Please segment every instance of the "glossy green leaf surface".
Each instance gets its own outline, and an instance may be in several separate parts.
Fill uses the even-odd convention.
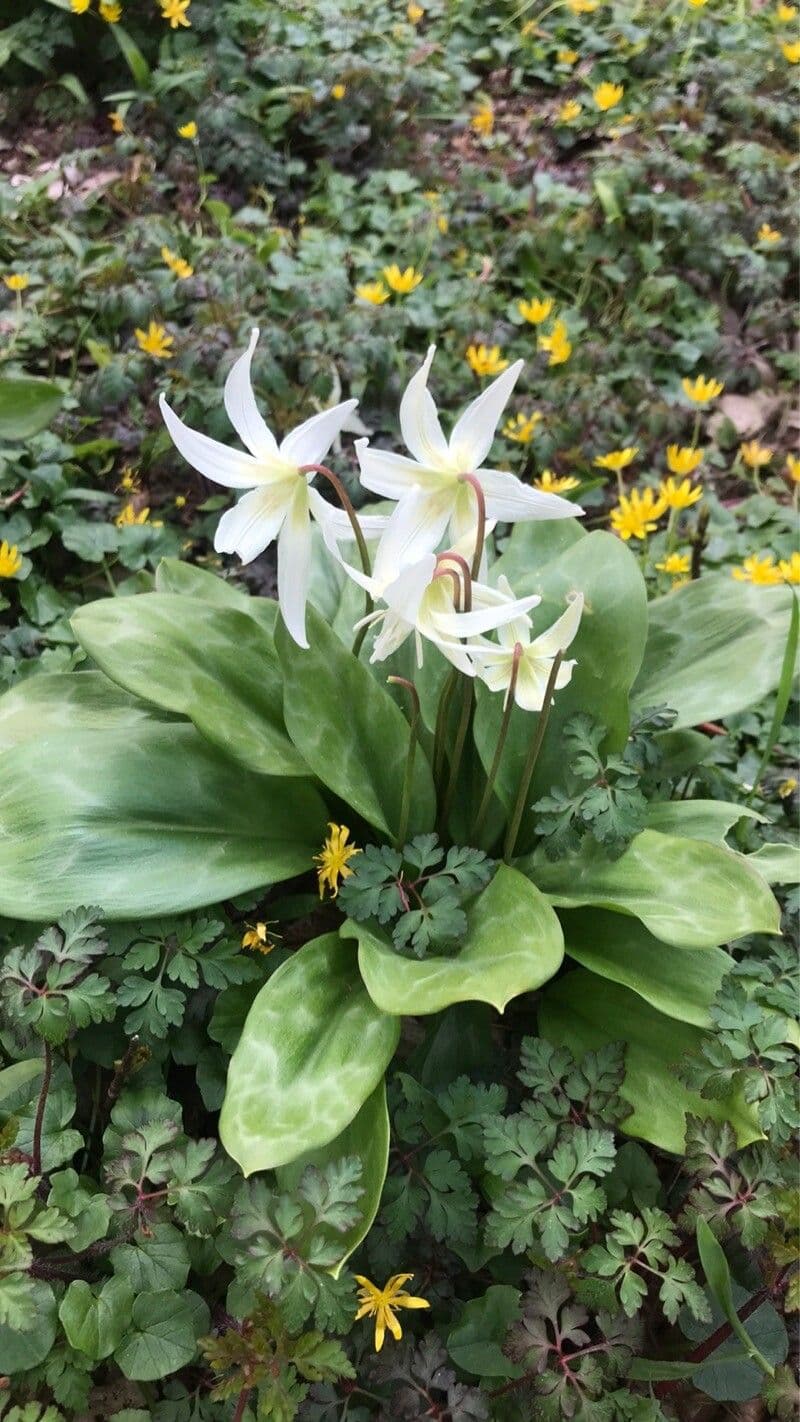
[[[797,844],[769,843],[763,845],[755,852],[747,856],[748,861],[769,884],[800,884],[800,848]]]
[[[0,439],[9,441],[28,440],[51,423],[61,406],[64,394],[59,387],[51,382],[30,377],[4,377],[0,381]]]
[[[430,1015],[458,1002],[475,1001],[487,1002],[502,1013],[510,1000],[540,986],[554,975],[563,960],[563,937],[557,917],[544,896],[519,871],[501,864],[493,878],[468,909],[468,929],[456,953],[447,957],[432,954],[420,961],[399,955],[384,936],[364,924],[347,921],[341,934],[358,939],[358,965],[372,1000],[386,1013],[401,1015]]]
[[[726,835],[742,817],[761,822],[765,818],[746,806],[732,802],[707,800],[687,800],[682,801],[650,802],[647,811],[647,828],[667,834],[703,840],[716,844],[724,844]]]
[[[573,908],[594,905],[638,917],[655,937],[682,949],[712,947],[753,932],[779,932],[780,908],[765,881],[748,863],[746,858],[718,845],[646,830],[636,837],[622,855],[612,862],[587,845],[578,856],[562,862],[533,864],[530,859],[518,862],[556,907]]]
[[[399,1040],[399,1022],[376,1008],[360,978],[353,946],[331,932],[308,943],[277,970],[255,998],[229,1066],[227,1088],[220,1118],[220,1137],[225,1148],[246,1174],[290,1163],[308,1151],[327,1145],[344,1130],[379,1084]]]
[[[755,1117],[739,1093],[724,1099],[706,1099],[683,1085],[676,1070],[683,1055],[698,1049],[704,1033],[697,1027],[666,1016],[625,987],[582,969],[561,978],[546,989],[540,1006],[539,1029],[553,1043],[565,1046],[578,1056],[614,1041],[626,1042],[625,1064],[626,1074],[619,1093],[634,1109],[620,1126],[627,1133],[677,1154],[684,1150],[686,1113],[732,1123],[741,1147],[761,1136]]]
[[[31,739],[36,739],[77,726],[85,730],[128,732],[133,739],[143,724],[169,719],[117,687],[100,672],[80,672],[74,674],[44,673],[29,679],[0,696],[0,752]]]
[[[273,637],[278,613],[277,601],[266,597],[254,597],[225,579],[195,565],[175,558],[166,557],[160,561],[155,574],[155,590],[159,593],[174,594],[221,606],[234,608],[253,618]]]

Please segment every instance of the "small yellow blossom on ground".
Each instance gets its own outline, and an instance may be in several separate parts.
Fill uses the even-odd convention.
[[[781,232],[773,228],[767,222],[763,222],[758,230],[757,237],[758,243],[768,245],[774,245],[778,243],[782,240],[782,236]]]
[[[133,504],[128,502],[114,519],[115,525],[119,528],[144,525],[150,522],[150,510],[147,505],[137,512]]]
[[[108,116],[112,129],[114,133],[121,134],[125,132],[125,123],[124,118],[119,110],[110,111]]]
[[[795,792],[798,786],[798,780],[794,777],[788,777],[777,786],[777,795],[782,799],[787,798]]]
[[[161,247],[161,257],[165,264],[178,279],[186,279],[190,277],[194,274],[194,268],[184,259],[172,251],[167,246]]]
[[[500,373],[508,367],[509,361],[503,358],[499,346],[488,347],[482,344],[478,345],[472,344],[467,349],[465,357],[474,373],[479,376],[495,375]]]
[[[542,418],[541,412],[535,411],[528,415],[521,412],[508,419],[502,428],[503,435],[510,440],[524,444],[529,442]]]
[[[389,299],[390,293],[381,279],[355,286],[355,295],[362,300],[374,305],[381,305]]]
[[[639,453],[639,447],[627,447],[611,451],[604,455],[597,456],[593,461],[595,466],[619,473],[633,462]]]
[[[174,507],[179,510],[184,508],[187,503],[187,497],[184,495],[176,495],[174,499]]]
[[[658,520],[666,510],[666,505],[661,497],[656,495],[652,488],[648,487],[641,493],[635,487],[629,495],[620,495],[618,506],[611,510],[610,516],[612,528],[625,541],[634,538],[644,540],[648,535],[656,530]]]
[[[393,292],[400,294],[407,294],[413,291],[423,281],[423,273],[416,270],[413,266],[409,266],[403,270],[395,263],[383,269],[383,277]]]
[[[783,559],[779,561],[779,568],[783,578],[787,582],[793,584],[800,584],[800,552],[795,551],[787,561]]]
[[[494,124],[494,110],[492,104],[487,100],[482,102],[473,115],[470,121],[473,131],[484,136],[488,136],[493,132]]]
[[[674,577],[683,577],[690,572],[690,554],[673,552],[667,555],[662,561],[655,564],[656,569]]]
[[[414,25],[418,24],[425,14],[424,8],[415,2],[415,0],[411,0],[407,7],[407,17],[410,23]]]
[[[359,1308],[356,1314],[356,1321],[366,1316],[375,1318],[374,1342],[376,1351],[381,1351],[387,1328],[396,1340],[402,1339],[402,1329],[394,1311],[399,1308],[422,1309],[430,1307],[429,1302],[421,1297],[410,1296],[403,1291],[403,1285],[414,1277],[413,1273],[404,1273],[391,1276],[382,1290],[364,1276],[355,1275],[356,1282],[360,1285],[358,1296]]]
[[[800,457],[788,453],[786,464],[786,470],[791,480],[795,483],[800,484]]]
[[[241,947],[266,955],[273,951],[275,945],[269,940],[268,925],[260,921],[253,925],[249,925],[241,940]]]
[[[579,487],[580,480],[572,476],[559,476],[549,469],[545,469],[533,482],[534,487],[544,492],[551,493],[566,493]]]
[[[546,335],[540,335],[538,339],[538,348],[549,353],[548,365],[555,366],[564,363],[568,360],[572,352],[572,345],[568,337],[566,324],[560,317],[555,323],[550,333]]]
[[[797,7],[790,4],[782,3],[777,6],[776,14],[779,21],[783,23],[788,23],[792,21],[797,14]]]
[[[29,278],[27,274],[21,273],[12,273],[3,277],[4,283],[9,290],[16,292],[22,292],[29,286]]]
[[[187,140],[194,140],[198,134],[198,127],[196,122],[192,120],[182,125],[178,126],[177,131],[178,136]]]
[[[598,8],[599,0],[567,0],[568,7],[574,15],[587,14],[591,14]]]
[[[579,58],[578,52],[572,49],[559,49],[556,53],[556,58],[558,62],[570,65],[575,64]]]
[[[23,559],[16,545],[11,545],[4,539],[0,544],[0,578],[14,578],[22,566]]]
[[[572,122],[582,111],[582,105],[577,101],[573,99],[569,99],[562,104],[557,112],[557,118],[559,122],[567,124]]]
[[[659,491],[667,507],[673,510],[681,510],[691,507],[703,497],[702,488],[691,484],[688,478],[684,479],[680,482],[671,476],[665,480],[661,482]]]
[[[91,0],[70,0],[70,7],[73,13],[78,14],[83,14],[90,8]]]
[[[169,23],[171,29],[175,29],[179,27],[191,27],[191,22],[187,16],[190,0],[160,0],[162,12],[162,18]]]
[[[604,112],[616,106],[624,96],[624,86],[606,81],[593,90],[593,98],[597,108]]]
[[[708,0],[688,0],[688,4],[693,8],[699,9],[704,7]]]
[[[131,466],[123,466],[118,489],[124,492],[137,492],[141,487],[138,475]]]
[[[122,18],[122,6],[115,0],[100,0],[98,12],[102,19],[111,24],[117,23]]]
[[[522,25],[520,32],[521,37],[526,38],[539,34],[540,32],[538,23],[534,20],[528,20]]]
[[[666,455],[667,465],[671,473],[680,476],[692,475],[698,468],[702,462],[704,455],[703,451],[690,446],[682,447],[676,444],[672,444],[667,447]]]
[[[327,886],[334,898],[338,896],[339,882],[351,876],[354,871],[349,866],[348,860],[362,851],[356,846],[348,842],[350,832],[348,827],[329,822],[328,826],[329,834],[323,845],[320,854],[314,856],[314,861],[320,866],[317,871],[320,898],[324,898],[324,891]]]
[[[442,235],[446,235],[449,229],[449,218],[444,214],[439,214],[436,219],[436,223],[438,230]]]
[[[340,82],[335,84],[331,87],[330,94],[333,99],[337,101],[343,100],[346,96],[347,90],[346,85]]]
[[[736,580],[762,586],[775,585],[784,581],[779,567],[775,565],[774,556],[771,552],[760,554],[754,554],[744,559],[742,567],[737,567],[732,570],[732,575]]]
[[[139,328],[135,328],[135,334],[140,350],[156,358],[168,359],[172,358],[173,353],[170,348],[174,343],[174,338],[168,334],[165,327],[151,320],[146,331]]]
[[[527,322],[536,325],[541,324],[549,318],[554,306],[554,300],[550,298],[534,298],[530,300],[522,300],[517,303],[519,312]]]
[[[786,60],[791,64],[796,64],[800,62],[800,41],[790,42],[786,41],[781,43],[781,50]]]
[[[684,392],[693,403],[700,405],[707,403],[721,394],[724,388],[724,383],[715,379],[699,375],[693,380],[685,376],[682,381],[682,387]]]
[[[756,439],[750,441],[742,443],[740,447],[740,454],[744,463],[751,469],[759,469],[767,465],[773,457],[773,449],[761,446]]]

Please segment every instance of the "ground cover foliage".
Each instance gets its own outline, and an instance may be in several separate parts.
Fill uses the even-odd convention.
[[[114,1418],[119,1422],[614,1419],[790,1418],[797,1408],[796,969],[796,550],[795,131],[800,18],[791,4],[573,1],[558,6],[170,1],[0,3],[3,137],[0,176],[0,1037],[0,1412],[5,1422]],[[303,651],[277,613],[275,548],[245,565],[213,548],[230,496],[180,458],[158,410],[160,393],[190,428],[232,444],[221,385],[258,326],[251,381],[270,429],[284,433],[338,401],[359,399],[328,459],[358,509],[372,502],[352,439],[399,452],[398,404],[432,340],[438,348],[429,383],[440,409],[456,412],[520,357],[526,363],[497,429],[492,464],[584,508],[583,518],[496,526],[488,575],[541,602],[531,643],[581,595],[573,679],[541,714],[479,688],[435,714],[448,666],[435,648],[374,666],[350,651],[364,597],[316,547]],[[516,826],[516,796],[537,722],[545,732]],[[353,754],[345,703],[361,729],[362,755]]]

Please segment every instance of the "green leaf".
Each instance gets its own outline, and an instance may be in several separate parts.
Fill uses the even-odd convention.
[[[643,663],[632,694],[637,706],[666,702],[678,712],[677,729],[727,717],[757,703],[777,687],[789,631],[793,594],[788,587],[762,587],[736,581],[727,572],[705,576],[669,592],[649,604],[649,629]],[[747,675],[732,675],[732,667],[746,668]]]
[[[768,884],[800,884],[800,848],[797,844],[768,843],[763,845],[756,852],[746,856],[748,860]]]
[[[190,563],[182,562],[179,558],[161,558],[155,573],[155,588],[158,593],[179,595],[220,606],[234,608],[244,612],[250,612],[251,606],[263,604],[273,610],[272,617],[273,628],[278,605],[267,599],[253,599],[246,593],[216,574]]]
[[[115,730],[129,733],[133,739],[142,723],[165,718],[118,688],[99,672],[81,672],[76,674],[41,673],[29,678],[0,697],[0,752],[34,739],[78,725],[87,730]]]
[[[662,833],[706,841],[718,845],[724,845],[726,836],[732,827],[743,818],[764,822],[765,817],[737,802],[705,800],[651,802],[648,806],[646,828]]]
[[[409,724],[387,691],[379,686],[365,666],[353,657],[323,620],[309,608],[308,625],[309,649],[299,648],[280,623],[276,631],[276,646],[284,674],[284,715],[288,732],[304,759],[319,779],[376,828],[390,836],[400,828],[402,788],[410,735]],[[410,834],[431,830],[435,814],[435,797],[431,771],[421,747],[417,747],[411,793]]]
[[[41,1075],[43,1068],[43,1060],[39,1057],[20,1061],[0,1070],[0,1110],[5,1109],[5,1103],[8,1098],[22,1090],[30,1083]]]
[[[173,713],[188,717],[207,740],[249,769],[274,776],[306,776],[306,764],[289,739],[283,723],[281,674],[272,639],[258,623],[238,610],[174,594],[150,593],[135,597],[104,599],[84,606],[72,617],[72,626],[80,643],[108,677],[126,690]]]
[[[734,1333],[744,1347],[748,1357],[768,1376],[774,1376],[774,1368],[757,1349],[740,1319],[734,1304],[730,1271],[724,1251],[705,1219],[699,1216],[696,1227],[696,1233],[699,1256],[710,1291],[727,1319]]]
[[[188,1290],[181,1294],[167,1290],[141,1293],[134,1301],[130,1325],[115,1354],[115,1359],[125,1376],[132,1381],[152,1381],[163,1378],[191,1362],[197,1351],[197,1339],[209,1328],[209,1312],[207,1306],[198,1295]]]
[[[450,1332],[447,1342],[448,1353],[456,1366],[479,1377],[512,1379],[520,1377],[524,1370],[510,1360],[502,1348],[510,1328],[518,1321],[520,1314],[520,1291],[508,1285],[492,1285],[481,1297],[471,1300],[464,1305],[458,1322]]]
[[[25,1371],[36,1366],[45,1359],[53,1346],[57,1329],[57,1310],[56,1301],[50,1285],[34,1278],[28,1303],[29,1311],[28,1316],[31,1326],[22,1331],[0,1323],[0,1373],[11,1374]]]
[[[79,1279],[70,1283],[59,1307],[59,1318],[71,1347],[97,1361],[110,1356],[118,1346],[129,1323],[134,1296],[132,1288],[122,1279],[111,1277],[100,1288],[94,1291],[86,1281]]]
[[[229,1067],[228,1084],[220,1118],[220,1136],[224,1147],[247,1174],[285,1164],[333,1140],[354,1118],[381,1079],[399,1041],[400,1023],[376,1008],[359,977],[352,947],[332,933],[308,943],[274,973],[255,999]]]
[[[359,968],[372,1000],[385,1012],[398,1015],[430,1015],[457,1002],[487,1001],[501,1013],[514,997],[537,988],[554,975],[563,959],[563,938],[557,918],[545,899],[521,873],[502,864],[489,884],[473,902],[468,914],[468,925],[458,952],[450,957],[431,956],[420,962],[400,956],[386,939],[364,924],[345,923],[341,935],[357,939]]]
[[[135,84],[141,91],[148,91],[152,86],[152,76],[150,68],[142,52],[122,25],[115,23],[110,27],[112,33],[127,64]]]
[[[133,1242],[119,1244],[111,1251],[110,1261],[115,1274],[128,1283],[137,1294],[183,1289],[188,1278],[190,1267],[190,1259],[184,1235],[173,1225],[166,1222],[157,1222],[148,1226],[147,1232],[139,1232]]]
[[[51,423],[61,406],[63,399],[63,392],[58,386],[48,381],[25,377],[13,378],[3,376],[0,380],[0,440],[13,441],[27,441]]]
[[[768,886],[742,855],[716,845],[646,830],[636,837],[619,859],[610,861],[592,847],[584,845],[577,856],[557,863],[537,863],[532,855],[517,864],[529,876],[556,907],[572,908],[593,905],[638,917],[653,935],[678,948],[708,948],[754,932],[777,933],[780,928],[780,909]]]
[[[580,1056],[614,1041],[625,1041],[625,1078],[618,1092],[634,1109],[619,1127],[625,1132],[679,1155],[684,1151],[687,1114],[732,1123],[741,1147],[761,1137],[756,1117],[739,1092],[720,1099],[707,1100],[684,1086],[678,1076],[678,1064],[686,1054],[698,1051],[704,1036],[699,1028],[659,1013],[648,1003],[624,987],[581,969],[548,986],[541,1001],[539,1025],[542,1036]]]

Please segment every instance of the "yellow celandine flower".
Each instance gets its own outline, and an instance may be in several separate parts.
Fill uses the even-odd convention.
[[[177,131],[178,136],[184,139],[193,140],[198,136],[198,127],[196,122],[192,120],[182,125],[178,126]]]
[[[170,28],[175,29],[179,27],[192,27],[186,13],[192,0],[160,0],[162,12],[162,18],[170,24]]]
[[[340,82],[335,84],[331,87],[330,94],[333,99],[337,101],[341,101],[346,97],[347,89],[345,84]]]
[[[113,131],[118,134],[125,133],[125,123],[123,115],[117,110],[109,112],[108,117]]]
[[[403,270],[395,263],[383,268],[383,277],[393,292],[400,294],[407,294],[413,291],[423,281],[423,273],[416,270],[413,266],[409,266]]]
[[[765,466],[771,461],[774,451],[769,448],[761,446],[756,439],[742,443],[740,447],[740,454],[744,463],[751,469],[759,469]]]
[[[98,12],[102,19],[111,24],[117,23],[122,18],[122,6],[115,0],[100,0]]]
[[[354,871],[349,866],[349,860],[362,851],[355,845],[348,842],[350,831],[348,827],[331,822],[328,823],[329,834],[323,845],[320,854],[314,856],[314,861],[320,866],[317,871],[320,899],[324,897],[325,887],[329,889],[333,898],[338,896],[339,882],[351,876]]]
[[[561,49],[556,52],[556,58],[558,62],[570,65],[575,64],[579,58],[578,52],[572,49]]]
[[[355,291],[356,296],[362,300],[374,305],[381,305],[389,299],[390,293],[382,281],[379,279],[356,286]]]
[[[789,63],[794,65],[800,62],[800,41],[785,41],[781,43],[781,50],[784,56]]]
[[[693,474],[701,464],[704,456],[704,452],[691,446],[683,447],[671,443],[667,448],[666,455],[667,465],[671,473],[680,476],[685,476]]]
[[[425,13],[424,8],[411,0],[407,7],[407,18],[411,24],[416,25],[423,17]]]
[[[634,488],[629,495],[620,495],[618,506],[611,510],[610,520],[613,529],[625,541],[635,538],[642,540],[657,529],[657,522],[666,510],[666,505],[661,496],[657,496],[652,488],[646,487],[642,493]]]
[[[186,279],[190,277],[194,274],[194,268],[184,259],[172,251],[164,245],[161,249],[161,257],[165,264],[178,279]]]
[[[554,306],[554,300],[550,298],[534,298],[530,300],[522,300],[517,303],[519,312],[527,322],[536,325],[541,324],[549,318]]]
[[[603,112],[607,111],[614,107],[622,100],[624,93],[624,86],[606,81],[596,87],[593,92],[593,98],[596,105]]]
[[[115,525],[119,528],[131,526],[135,526],[147,524],[150,520],[150,508],[146,506],[137,511],[132,503],[128,502],[114,519]]]
[[[23,559],[16,545],[11,545],[4,539],[0,544],[0,578],[14,578],[22,566]]]
[[[597,9],[599,4],[599,0],[567,0],[568,7],[574,15],[587,14],[593,13]]]
[[[783,799],[788,797],[794,793],[798,786],[798,780],[794,777],[789,777],[778,785],[777,790],[778,796]]]
[[[130,466],[124,466],[121,474],[120,481],[117,487],[120,491],[127,492],[137,492],[141,487],[138,475]]]
[[[446,235],[449,229],[449,218],[444,214],[439,214],[436,219],[437,228],[441,235]]]
[[[639,453],[639,447],[627,447],[611,451],[604,455],[597,456],[593,461],[595,466],[619,473],[633,462]]]
[[[788,453],[786,464],[786,471],[793,482],[800,484],[800,457]]]
[[[90,8],[91,0],[70,0],[70,7],[73,13],[78,14],[83,14]]]
[[[708,2],[708,0],[688,0],[688,4],[693,8],[703,8]]]
[[[541,412],[535,411],[527,415],[521,412],[509,419],[502,428],[502,434],[510,440],[524,444],[529,442],[542,418]]]
[[[484,136],[488,136],[493,132],[494,124],[494,110],[492,104],[486,99],[480,105],[470,120],[473,131]]]
[[[499,346],[488,347],[483,344],[478,345],[472,344],[466,350],[465,357],[473,372],[480,377],[499,374],[508,367],[509,361],[503,358]]]
[[[135,328],[135,334],[140,350],[156,358],[168,359],[172,358],[173,353],[170,348],[174,343],[174,338],[168,334],[165,327],[151,320],[146,331],[139,328]]]
[[[778,243],[782,240],[782,236],[781,232],[773,228],[765,221],[760,227],[757,234],[757,241],[762,244],[770,245],[774,245]]]
[[[665,503],[670,509],[679,511],[690,507],[699,501],[703,496],[702,488],[691,484],[688,478],[679,482],[671,476],[661,482],[659,491]]]
[[[557,113],[557,118],[560,123],[571,123],[582,111],[582,105],[577,101],[573,99],[569,99],[562,104]]]
[[[724,383],[715,379],[699,375],[693,380],[685,376],[682,381],[683,391],[692,402],[699,405],[707,403],[721,394],[724,388]]]
[[[774,555],[770,552],[760,554],[753,554],[744,559],[742,567],[732,568],[732,575],[736,580],[762,586],[777,585],[783,581],[779,566],[775,566]]]
[[[667,555],[662,561],[655,564],[656,569],[674,577],[682,577],[689,573],[691,562],[689,554],[673,552]]]
[[[778,5],[776,13],[778,20],[783,23],[789,23],[794,19],[797,13],[797,7],[793,5],[783,3]]]
[[[579,487],[580,480],[572,476],[559,476],[549,469],[545,469],[533,482],[534,487],[544,492],[558,494],[567,492]]]
[[[248,925],[246,930],[241,939],[241,947],[266,955],[273,951],[275,945],[269,940],[268,925],[260,921],[253,925]]]
[[[549,353],[548,365],[554,366],[564,363],[569,359],[573,348],[568,336],[565,322],[559,318],[555,323],[550,333],[546,335],[540,335],[538,339],[538,348]]]
[[[16,292],[22,292],[29,286],[29,275],[22,273],[12,273],[3,277],[4,283],[9,290]]]
[[[414,1277],[413,1273],[404,1273],[391,1276],[382,1290],[364,1276],[355,1275],[356,1282],[360,1285],[358,1296],[359,1308],[356,1314],[356,1321],[366,1316],[375,1318],[374,1342],[376,1351],[381,1351],[387,1328],[391,1333],[398,1342],[402,1337],[402,1329],[395,1313],[397,1308],[424,1309],[430,1307],[429,1302],[421,1297],[410,1296],[403,1291],[403,1286]]]
[[[179,510],[185,508],[187,501],[187,497],[184,495],[176,495],[174,499],[174,507]]]
[[[791,584],[800,584],[800,552],[794,551],[789,560],[779,560],[779,568],[783,578],[787,582]]]

